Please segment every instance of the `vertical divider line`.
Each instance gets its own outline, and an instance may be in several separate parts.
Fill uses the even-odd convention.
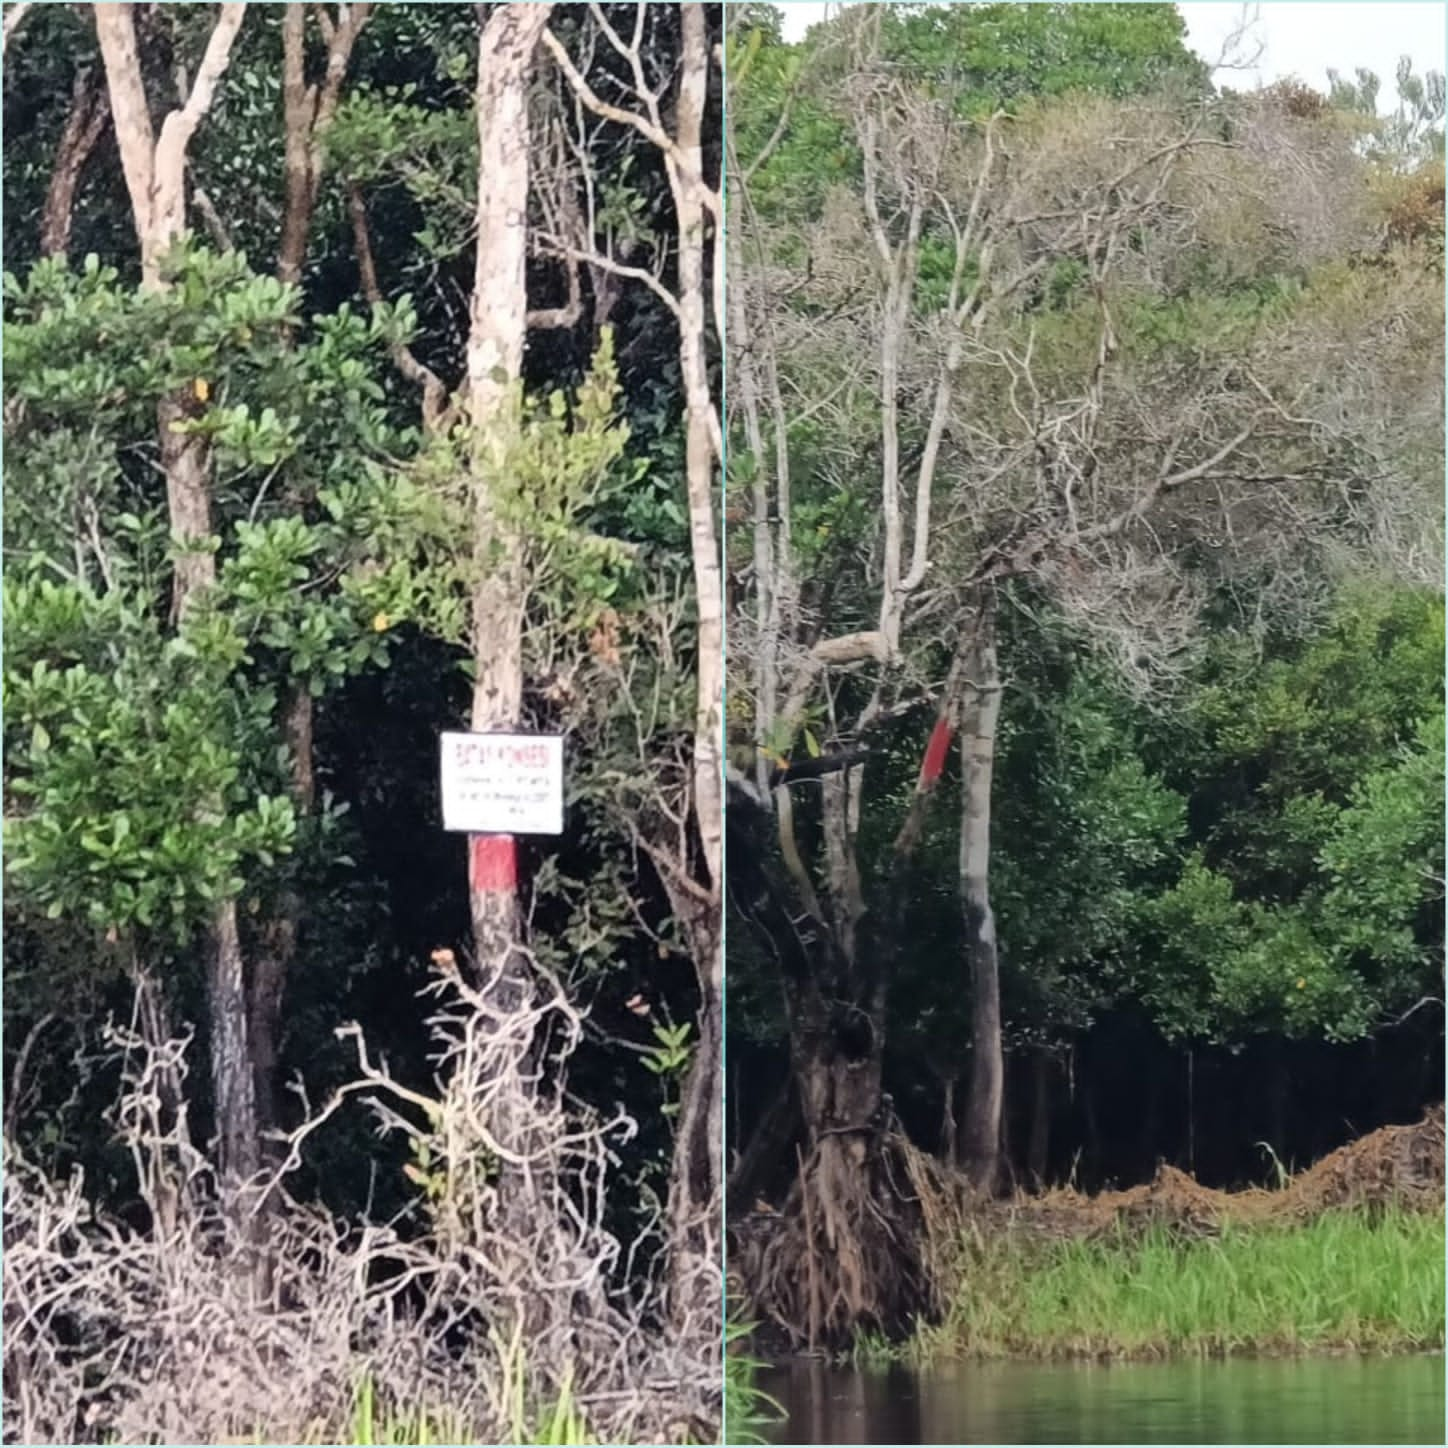
[[[721,829],[721,876],[718,893],[721,976],[718,1068],[720,1072],[719,1151],[720,1168],[718,1210],[720,1269],[720,1321],[721,1443],[730,1443],[727,1362],[729,1322],[727,1212],[729,1083],[728,1060],[728,1005],[729,983],[727,915],[728,833],[723,821],[729,807],[727,794],[729,657],[727,501],[728,439],[728,400],[727,293],[729,282],[727,261],[729,79],[728,68],[728,5],[721,0],[719,11],[720,102],[719,107],[719,210],[715,221],[718,237],[713,255],[723,277],[714,279],[718,293],[724,300],[716,311],[720,385],[719,427],[720,451],[718,496],[719,518],[721,641],[721,695],[719,748]]]

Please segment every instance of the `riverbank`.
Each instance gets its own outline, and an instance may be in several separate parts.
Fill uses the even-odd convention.
[[[1225,1223],[1211,1236],[1187,1236],[1175,1227],[1117,1228],[1111,1235],[1089,1240],[975,1236],[962,1250],[957,1279],[940,1322],[922,1327],[902,1345],[863,1338],[856,1348],[861,1359],[901,1357],[921,1365],[951,1358],[1134,1359],[1341,1352],[1385,1353],[1442,1349],[1445,1306],[1443,1213],[1364,1208],[1336,1209],[1299,1222]]]
[[[1120,1222],[1103,1238],[974,1235],[961,1254],[955,1290],[943,1319],[897,1344],[862,1337],[849,1361],[804,1355],[765,1366],[739,1341],[731,1354],[727,1411],[730,1442],[1420,1442],[1419,1421],[1441,1419],[1441,1370],[1400,1380],[1365,1367],[1442,1349],[1444,1339],[1443,1212],[1362,1206],[1330,1209],[1306,1220],[1224,1224],[1212,1234],[1195,1236],[1161,1223],[1138,1230]],[[1311,1424],[1306,1437],[1278,1438],[1284,1391]],[[1343,1358],[1310,1378],[1272,1376],[1268,1364],[1321,1361],[1331,1353]],[[1181,1377],[1194,1363],[1204,1369],[1229,1359],[1251,1378]],[[1122,1437],[1121,1420],[1142,1416],[1141,1432],[1166,1433],[1161,1414],[1171,1415],[1170,1436]],[[1349,1381],[1358,1385],[1322,1424],[1312,1414]],[[1130,1377],[1129,1365],[1155,1363],[1178,1377]],[[1075,1366],[1089,1376],[1049,1374]]]
[[[1341,1148],[1274,1190],[1215,1191],[1166,1166],[1146,1185],[1087,1197],[1065,1189],[983,1206],[965,1216],[960,1245],[940,1287],[940,1312],[901,1344],[863,1337],[855,1347],[860,1358],[905,1358],[921,1364],[948,1358],[1137,1359],[1344,1352],[1393,1353],[1442,1349],[1444,1341],[1444,1116],[1439,1106],[1414,1125],[1385,1127]]]

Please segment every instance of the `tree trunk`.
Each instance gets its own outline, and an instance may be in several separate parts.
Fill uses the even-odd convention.
[[[954,1075],[942,1076],[943,1087],[942,1114],[938,1156],[945,1167],[953,1167],[957,1164],[958,1146],[958,1127],[955,1107],[956,1079]]]
[[[477,569],[471,602],[471,651],[475,671],[470,726],[478,732],[508,732],[520,726],[523,683],[522,643],[525,603],[520,544],[496,514],[492,487],[505,468],[520,425],[522,363],[527,326],[526,229],[530,176],[528,86],[535,48],[550,15],[546,5],[508,4],[491,8],[480,38],[477,104],[479,151],[475,271],[467,352],[469,419],[473,432],[474,557]],[[488,1007],[505,1017],[529,1006],[535,987],[522,946],[516,840],[509,834],[469,838],[469,901],[476,961]],[[525,1042],[508,1071],[512,1078],[495,1103],[494,1133],[505,1149],[524,1152],[524,1100],[534,1043]],[[523,1221],[531,1210],[522,1185],[530,1178],[510,1168],[501,1190],[505,1212]]]
[[[190,140],[213,102],[246,10],[243,4],[221,4],[190,94],[181,107],[168,113],[158,135],[153,128],[136,38],[132,4],[93,6],[116,133],[141,252],[143,288],[159,290],[166,286],[159,263],[184,230],[186,160]],[[206,991],[211,1040],[212,1093],[217,1119],[217,1170],[223,1187],[233,1187],[257,1168],[257,1132],[243,965],[234,899],[219,906],[210,929]],[[161,400],[157,406],[158,446],[166,487],[171,531],[180,541],[173,583],[172,619],[179,625],[216,579],[215,556],[206,545],[211,536],[210,451],[205,439],[177,430],[199,413],[200,403],[184,390]]]
[[[327,31],[328,49],[325,72],[320,86],[306,82],[306,6],[291,2],[285,6],[282,28],[283,43],[284,175],[285,204],[277,267],[278,280],[293,286],[300,283],[313,215],[319,192],[323,160],[322,139],[334,115],[353,49],[374,8],[370,3],[339,4],[337,18]]]
[[[1051,1115],[1051,1090],[1052,1056],[1048,1048],[1039,1045],[1033,1053],[1033,1076],[1032,1113],[1027,1152],[1027,1170],[1034,1188],[1039,1191],[1044,1188],[1049,1165],[1049,1154]]]
[[[864,1010],[839,1001],[830,1006],[817,997],[810,1010],[811,1022],[795,1028],[793,1045],[794,1071],[808,1142],[817,1144],[828,1137],[841,1137],[851,1160],[863,1162],[870,1136],[882,1126],[883,1029]]]
[[[111,110],[141,250],[143,286],[161,286],[160,262],[186,226],[185,185],[187,150],[196,129],[211,107],[216,91],[229,65],[231,50],[247,9],[244,3],[227,3],[216,7],[216,20],[190,93],[181,107],[168,113],[158,135],[153,129],[136,40],[132,3],[93,5],[98,38],[106,71]]]
[[[686,474],[698,634],[693,774],[694,814],[711,893],[715,902],[722,901],[723,860],[723,581],[719,536],[714,512],[716,484],[712,430],[714,412],[708,372],[705,291],[705,221],[702,132],[709,63],[704,7],[694,2],[681,7],[683,39],[682,71],[677,104],[678,161],[668,158],[677,211],[681,365],[686,401]],[[712,959],[698,963],[711,989],[722,987],[722,957],[716,948]]]
[[[256,949],[248,998],[248,1027],[258,1134],[263,1134],[279,1127],[278,1088],[282,1007],[288,968],[295,954],[297,930],[296,896],[290,890],[275,919],[267,923]],[[268,1145],[261,1150],[269,1157],[275,1155]]]
[[[306,18],[303,4],[288,3],[283,16],[283,73],[285,206],[277,262],[277,279],[288,286],[300,284],[320,182],[322,136],[332,117],[356,39],[370,16],[371,4],[340,6],[338,18],[329,34],[327,65],[321,92],[306,83]],[[277,1095],[282,1010],[286,984],[296,949],[303,905],[296,889],[283,890],[275,916],[263,927],[248,1003],[259,1129],[264,1132],[279,1126]],[[284,726],[290,753],[292,793],[300,817],[310,817],[315,805],[314,748],[314,701],[305,679],[294,683],[286,703]]]
[[[216,1165],[221,1183],[232,1188],[255,1172],[258,1162],[258,1128],[252,1057],[249,1042],[249,1015],[235,899],[221,903],[210,927],[206,997],[211,1045],[210,1065],[213,1102],[216,1115]],[[195,398],[186,392],[162,399],[157,408],[161,460],[166,479],[171,531],[179,541],[173,584],[173,617],[178,627],[216,581],[215,556],[206,545],[211,538],[210,450],[204,438],[177,432],[176,428],[199,410]]]
[[[158,1066],[155,1091],[156,1137],[174,1142],[175,1153],[168,1153],[156,1142],[143,1161],[141,1190],[154,1217],[153,1228],[159,1238],[167,1240],[177,1225],[179,1202],[186,1178],[184,1166],[177,1171],[174,1163],[192,1146],[180,1073],[168,1061],[168,1051],[175,1034],[162,986],[149,969],[138,963],[133,940],[128,942],[129,958],[128,969],[136,995],[136,1019],[142,1039]]]
[[[695,899],[666,877],[665,886],[673,913],[682,923],[699,979],[697,1041],[687,1076],[675,1133],[668,1194],[670,1306],[677,1329],[700,1307],[701,1298],[711,1304],[710,1284],[718,1276],[719,1234],[722,1188],[723,1097],[721,1092],[723,1046],[721,985],[710,975],[709,964],[721,962],[722,944],[720,912],[709,902]]]
[[[110,110],[104,87],[92,68],[86,66],[77,73],[73,86],[71,107],[60,140],[42,214],[39,250],[44,257],[65,257],[69,250],[75,198],[83,171],[109,120]]]
[[[224,1184],[239,1185],[254,1174],[258,1165],[258,1148],[252,1062],[249,1047],[244,965],[238,931],[236,905],[233,899],[219,907],[213,926],[207,978],[207,995],[210,1019],[212,1080],[216,1125],[217,1168]]]
[[[963,810],[960,846],[960,893],[972,1008],[972,1065],[962,1144],[964,1168],[975,1189],[992,1192],[998,1180],[1004,1081],[997,940],[989,890],[991,798],[995,740],[1001,693],[994,634],[994,599],[984,599],[971,625],[976,632],[969,657],[961,745],[963,760]]]
[[[283,52],[282,92],[285,124],[283,161],[285,202],[277,268],[278,279],[289,286],[299,283],[313,208],[314,193],[311,162],[311,135],[316,98],[309,93],[305,78],[305,5],[293,2],[285,5],[282,24]]]
[[[842,954],[853,965],[855,960],[857,927],[864,912],[863,893],[858,864],[858,841],[860,808],[859,769],[847,768],[821,778],[821,821],[827,876],[830,921]]]
[[[718,994],[701,997],[697,1019],[698,1039],[685,1085],[674,1142],[669,1191],[671,1313],[677,1326],[689,1315],[717,1313],[717,1299],[708,1289],[717,1279],[719,1264],[720,1156],[723,1126],[719,1081],[722,1056],[721,1003]]]
[[[179,625],[204,593],[214,585],[216,577],[215,557],[207,545],[213,532],[210,491],[210,448],[203,437],[177,431],[199,415],[201,406],[192,394],[183,391],[162,399],[156,408],[161,462],[166,481],[169,519],[172,536],[178,540],[173,570],[172,620]]]
[[[723,993],[722,929],[723,851],[723,588],[719,538],[714,510],[716,488],[713,402],[708,376],[705,255],[706,189],[703,173],[702,128],[708,88],[709,49],[704,6],[692,2],[681,6],[681,64],[676,106],[676,149],[664,156],[676,213],[680,359],[685,398],[685,464],[697,625],[697,676],[692,769],[693,818],[698,834],[712,920],[693,932],[692,952],[700,990],[700,1044],[689,1086],[696,1099],[688,1135],[681,1119],[668,1207],[674,1243],[672,1311],[677,1315],[690,1309],[702,1284],[717,1275],[718,1220],[723,1186],[721,1074],[722,1037],[716,1012]],[[704,1140],[698,1140],[699,1122],[707,1128]]]

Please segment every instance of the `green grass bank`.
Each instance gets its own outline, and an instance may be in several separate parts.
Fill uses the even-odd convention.
[[[901,1358],[922,1365],[949,1358],[1130,1359],[1323,1352],[1402,1352],[1441,1349],[1445,1338],[1444,1212],[1359,1207],[1326,1211],[1306,1219],[1224,1223],[1212,1234],[1198,1236],[1170,1226],[1122,1227],[1085,1239],[1043,1240],[1023,1234],[967,1232],[943,1317],[898,1345],[864,1337],[857,1346],[858,1359]]]

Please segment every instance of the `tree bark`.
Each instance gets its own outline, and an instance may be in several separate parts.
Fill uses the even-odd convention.
[[[880,1127],[884,1032],[873,1012],[847,1001],[831,1001],[815,988],[803,994],[793,1019],[791,1051],[808,1141],[814,1144],[831,1135],[846,1137],[851,1157],[863,1160],[869,1133]]]
[[[979,1191],[993,1191],[998,1181],[1004,1081],[997,940],[989,889],[991,800],[995,740],[1001,693],[995,642],[995,603],[989,596],[978,605],[970,625],[974,635],[967,662],[966,699],[961,737],[963,773],[963,803],[960,848],[960,895],[972,1009],[972,1064],[962,1140],[963,1162],[968,1179]]]
[[[289,285],[299,284],[321,179],[323,160],[322,140],[331,122],[356,41],[374,9],[368,2],[338,6],[338,18],[327,33],[328,51],[325,72],[320,85],[306,83],[306,5],[291,2],[285,6],[282,31],[283,39],[284,175],[285,205],[277,268],[278,279]]]
[[[708,373],[705,291],[705,188],[703,179],[702,120],[706,100],[709,62],[704,6],[696,3],[682,5],[683,57],[677,108],[678,159],[666,157],[677,211],[681,362],[686,400],[686,471],[698,632],[698,670],[694,747],[694,810],[708,881],[717,900],[722,892],[723,816],[722,809],[723,587],[719,537],[714,510],[716,492],[712,427],[714,412]],[[717,953],[704,972],[713,984],[722,982],[722,963]]]
[[[8,45],[12,37],[20,27],[27,15],[35,7],[29,0],[18,0],[18,3],[12,4],[5,9],[3,20],[3,42],[0,42],[0,53],[8,50]]]
[[[698,1040],[686,1082],[674,1141],[669,1190],[671,1307],[676,1323],[686,1315],[713,1309],[707,1297],[700,1301],[700,1293],[718,1271],[720,1185],[722,1136],[722,1096],[719,1085],[722,1057],[721,1000],[713,991],[701,997],[697,1019]]]
[[[71,105],[60,140],[43,210],[40,234],[40,252],[45,257],[64,257],[68,253],[73,220],[75,198],[84,169],[110,118],[109,106],[104,87],[92,68],[86,67],[78,72],[73,85]]]
[[[282,26],[283,52],[282,94],[285,129],[283,158],[285,202],[277,268],[278,280],[293,286],[299,281],[306,248],[314,197],[310,159],[310,144],[316,97],[309,93],[305,78],[305,39],[306,7],[299,2],[285,5]]]
[[[943,1083],[942,1116],[938,1155],[942,1163],[948,1167],[952,1167],[957,1163],[958,1147],[958,1125],[955,1107],[956,1086],[957,1082],[955,1075],[946,1075],[941,1077]]]
[[[176,1148],[187,1150],[191,1143],[180,1074],[167,1061],[167,1052],[175,1034],[166,998],[160,982],[136,957],[133,939],[128,942],[128,973],[134,985],[136,1018],[140,1034],[154,1061],[162,1063],[156,1077],[156,1125],[161,1138],[174,1138]],[[164,1241],[175,1230],[180,1197],[184,1187],[184,1174],[168,1170],[172,1160],[157,1146],[147,1156],[141,1188],[156,1219],[152,1227]]]
[[[207,994],[210,1021],[212,1078],[216,1124],[218,1163],[224,1180],[238,1185],[254,1174],[258,1165],[258,1139],[253,1082],[253,1068],[249,1045],[244,963],[238,929],[235,899],[220,905],[214,922],[208,963]]]
[[[217,18],[189,96],[181,107],[168,113],[158,136],[153,130],[136,41],[133,4],[97,4],[92,6],[110,94],[110,104],[142,254],[143,286],[160,286],[160,261],[185,227],[185,180],[187,149],[198,126],[212,106],[217,88],[228,67],[232,48],[246,11],[245,3],[220,4]]]

